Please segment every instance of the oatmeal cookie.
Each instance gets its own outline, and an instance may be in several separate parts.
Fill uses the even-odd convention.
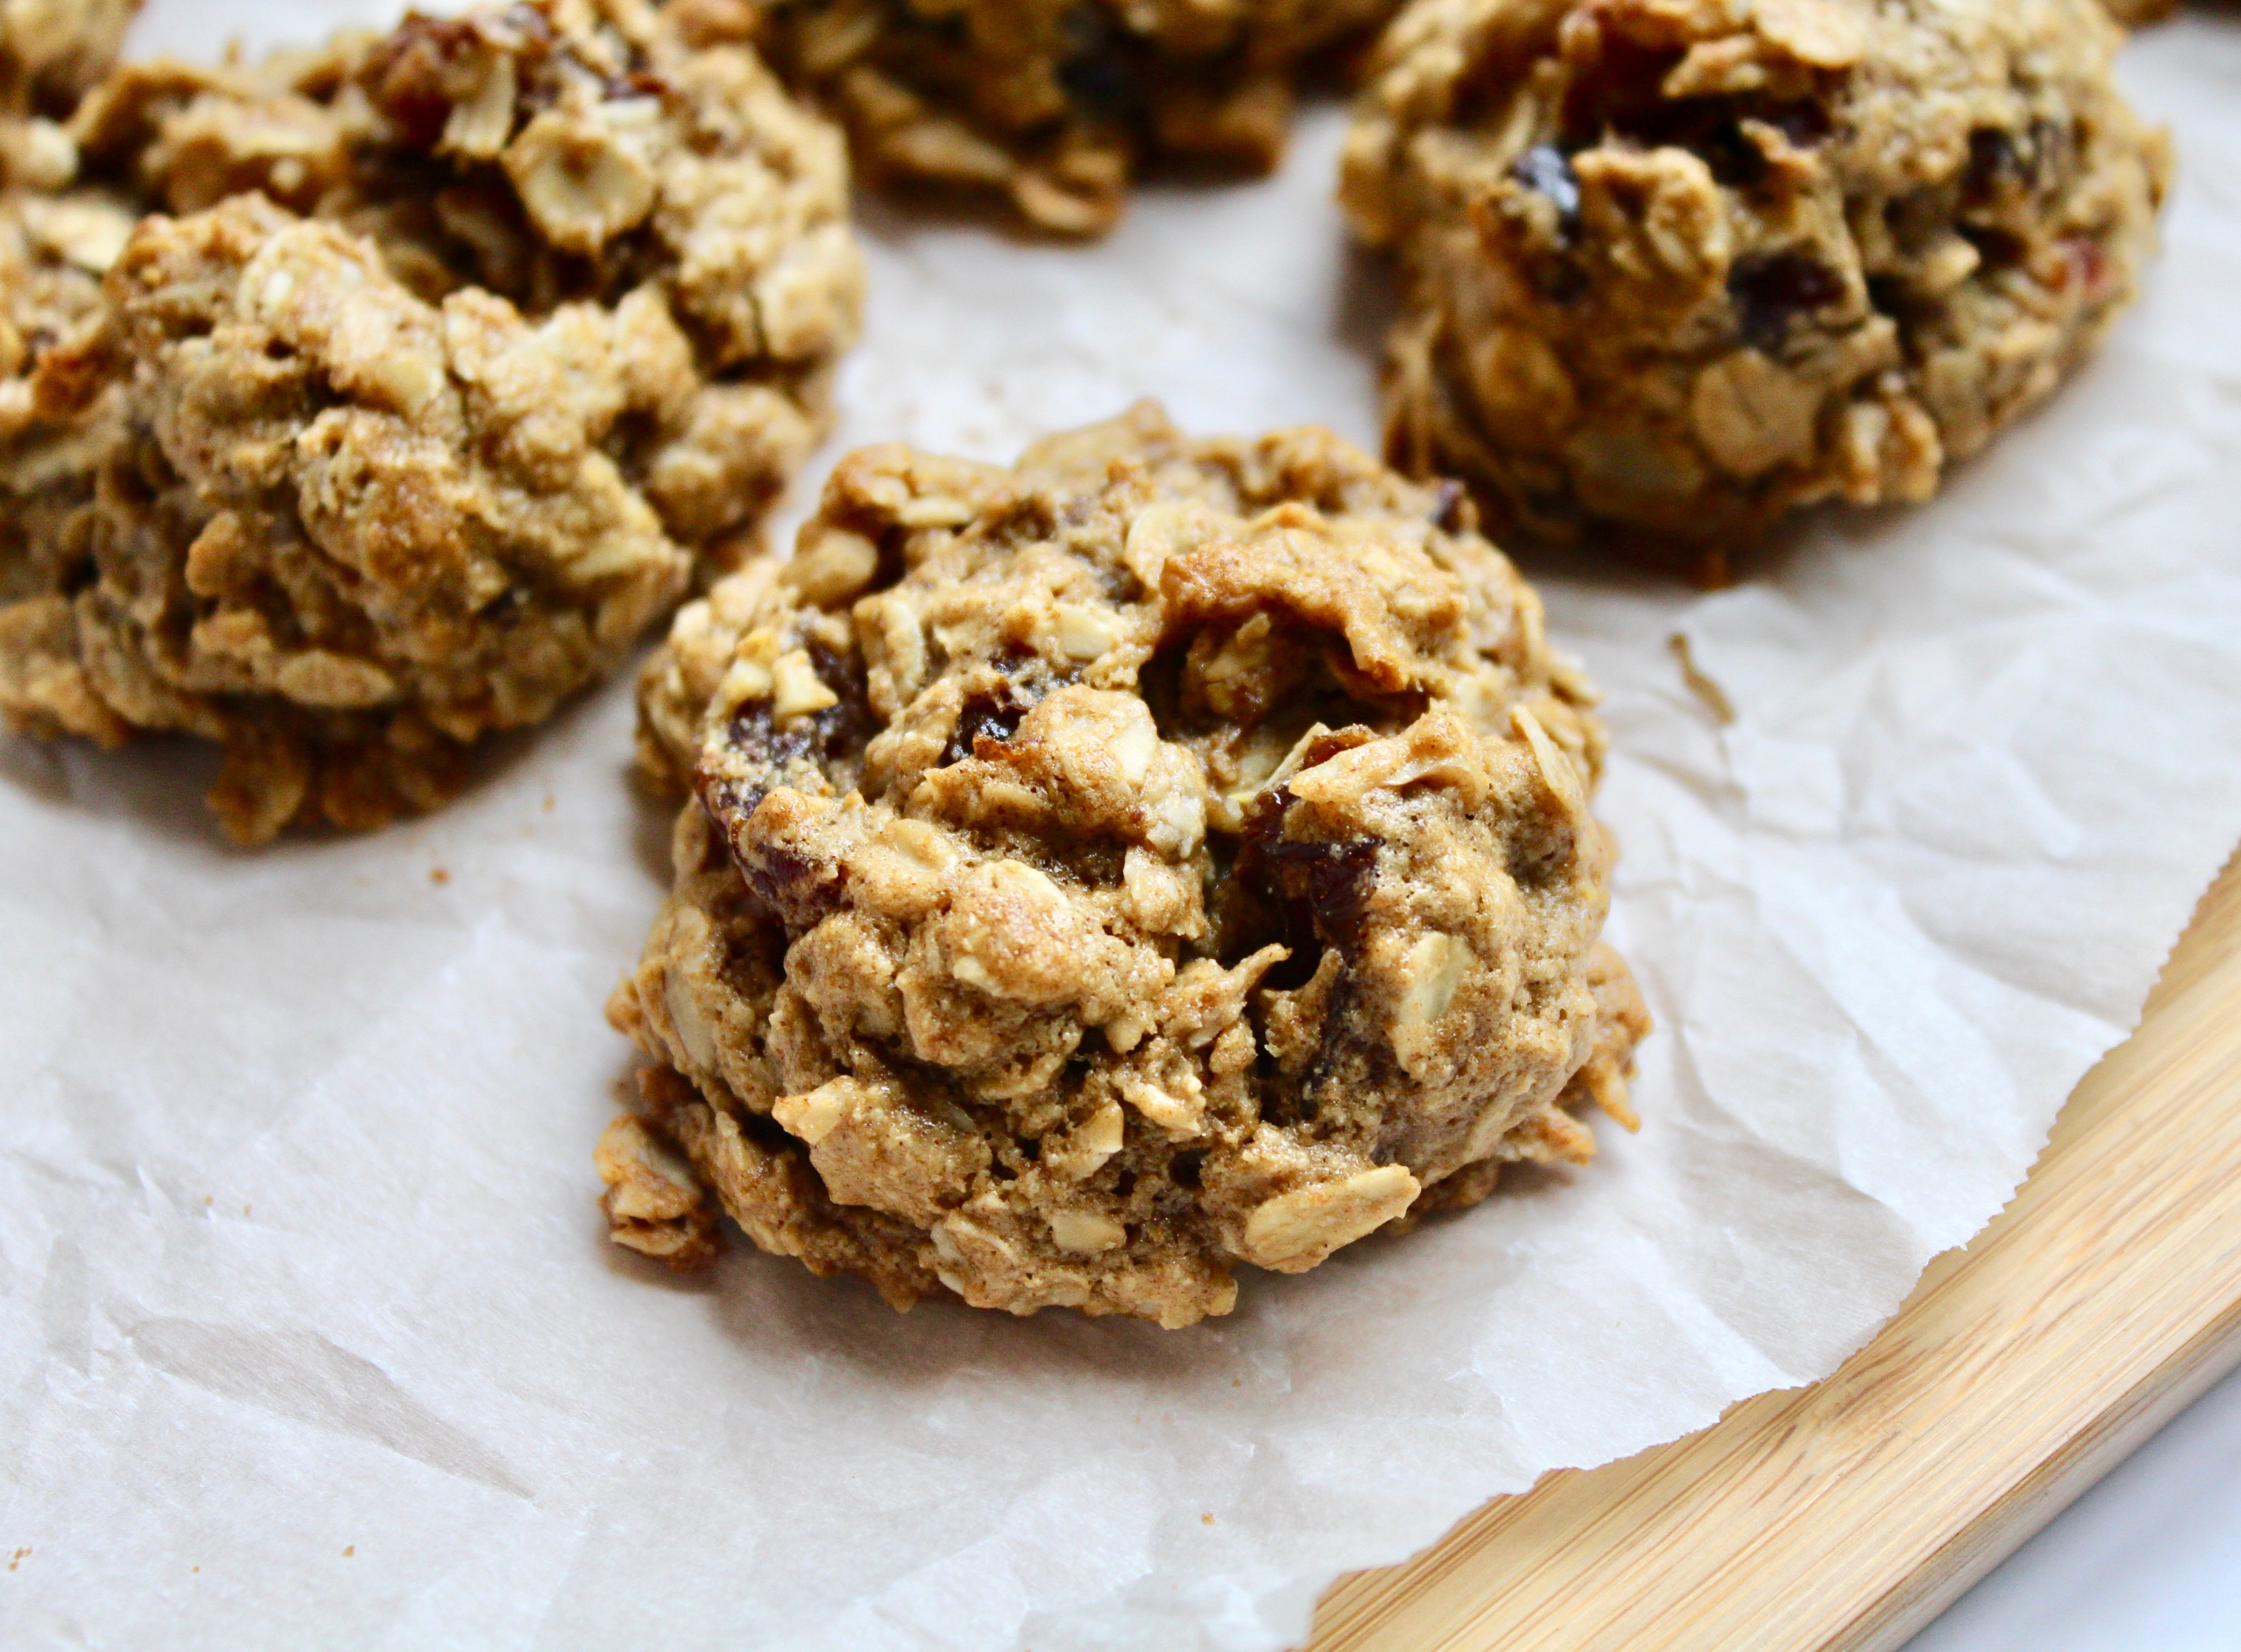
[[[693,788],[675,829],[675,889],[609,1015],[647,1053],[643,1110],[612,1126],[598,1155],[616,1241],[686,1264],[711,1254],[718,1202],[765,1249],[866,1276],[898,1307],[939,1290],[1022,1314],[1052,1304],[1182,1325],[1232,1308],[1234,1264],[1301,1272],[1368,1233],[1488,1194],[1504,1162],[1589,1159],[1589,1107],[1630,1123],[1623,1074],[1649,1022],[1621,961],[1602,943],[1609,850],[1587,806],[1604,746],[1587,684],[1545,643],[1538,599],[1480,534],[1461,490],[1418,487],[1314,428],[1244,442],[1183,440],[1152,407],[1040,444],[1010,471],[879,447],[844,460],[783,572],[751,571],[686,608],[644,682],[646,758],[656,775]]]
[[[1468,477],[1502,522],[1565,538],[1592,521],[1710,553],[1744,542],[1787,510],[1830,497],[1862,504],[1925,498],[1947,464],[1972,453],[2077,367],[2133,295],[2167,177],[2165,144],[2135,118],[2110,77],[2119,33],[2094,0],[1415,0],[1385,37],[1348,139],[1342,194],[1361,235],[1399,252],[1406,311],[1393,337],[1386,405],[1390,454],[1406,469]]]
[[[2138,29],[2165,20],[2176,12],[2178,0],[2102,0],[2113,17],[2128,29]]]
[[[117,743],[136,729],[179,730],[224,742],[227,760],[211,802],[234,837],[255,843],[299,820],[360,828],[437,804],[458,786],[471,742],[548,716],[565,696],[612,670],[686,588],[697,558],[720,566],[752,545],[759,516],[820,435],[831,363],[855,331],[861,270],[846,224],[846,155],[838,130],[793,102],[747,48],[695,48],[629,0],[551,0],[353,37],[252,69],[132,65],[94,90],[69,124],[69,172],[50,189],[11,191],[0,216],[0,710],[16,727]]]
[[[83,94],[109,71],[141,0],[9,0],[0,6],[0,122],[27,117],[56,120],[67,118]]]
[[[930,185],[1000,198],[1033,226],[1060,235],[1100,235],[1120,217],[1130,176],[1147,159],[1256,172],[1272,168],[1283,149],[1294,84],[1303,64],[1366,37],[1389,15],[1396,0],[1213,0],[1212,3],[1124,4],[1120,0],[783,0],[756,9],[735,0],[671,0],[712,34],[753,28],[793,83],[813,89],[847,124],[859,169],[873,180]]]

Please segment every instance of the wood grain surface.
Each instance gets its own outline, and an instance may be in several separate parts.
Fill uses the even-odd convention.
[[[2152,997],[2139,1032],[2088,1074],[2067,1105],[2030,1178],[2007,1209],[1971,1246],[1935,1261],[1897,1317],[1825,1382],[1744,1401],[1709,1430],[1591,1472],[1555,1472],[1524,1495],[1495,1500],[1406,1566],[1342,1578],[1321,1605],[1313,1652],[1885,1652],[1904,1640],[2241,1358],[2241,859],[2208,893]]]

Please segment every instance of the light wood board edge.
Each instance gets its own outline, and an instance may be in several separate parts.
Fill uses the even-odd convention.
[[[1408,1565],[1344,1578],[1323,1598],[1313,1652],[1889,1652],[2241,1359],[2241,861],[2214,885],[2165,970],[2139,1031],[2080,1083],[2025,1187],[1975,1243],[1936,1260],[1898,1316],[1826,1382],[1743,1402],[1711,1429],[1591,1472],[1553,1473],[1525,1495],[1495,1500]]]
[[[1984,1510],[1914,1574],[1900,1581],[1847,1631],[1823,1643],[1826,1652],[1893,1652],[1968,1591],[1974,1584],[2224,1376],[2241,1364],[2241,1304],[2237,1304],[2070,1444]]]

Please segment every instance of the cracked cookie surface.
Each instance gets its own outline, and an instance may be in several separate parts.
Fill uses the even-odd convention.
[[[745,47],[693,48],[641,7],[554,0],[404,25],[244,69],[130,64],[91,90],[69,122],[63,174],[0,201],[0,709],[17,727],[116,743],[137,729],[178,730],[224,742],[227,760],[211,801],[231,835],[254,843],[301,820],[360,828],[440,802],[458,786],[473,740],[547,717],[564,697],[612,670],[686,589],[697,560],[720,566],[753,542],[760,515],[820,435],[831,363],[854,335],[861,287],[839,131],[794,102]]]
[[[733,0],[671,0],[709,32],[753,31],[792,82],[813,90],[848,126],[858,166],[867,178],[895,185],[931,186],[1005,202],[1032,226],[1060,235],[1100,235],[1120,217],[1131,177],[1147,162],[1258,172],[1272,168],[1283,150],[1294,85],[1305,64],[1367,36],[1391,13],[1395,0],[1219,0],[1124,5],[1117,0],[783,0],[756,9]]]
[[[1360,232],[1398,254],[1406,311],[1393,337],[1386,393],[1389,451],[1404,468],[1468,477],[1504,523],[1567,538],[1590,525],[1662,545],[1718,552],[1748,540],[1786,511],[1825,498],[1864,504],[1923,499],[1943,471],[2049,393],[2085,358],[2135,291],[2168,172],[2164,145],[2126,107],[2110,75],[2120,34],[2095,1],[1783,0],[1416,0],[1385,35],[1348,137],[1342,197]]]
[[[786,568],[752,567],[685,608],[641,685],[644,760],[654,777],[694,793],[677,821],[674,890],[609,1015],[648,1055],[642,1112],[615,1122],[598,1155],[615,1239],[684,1264],[712,1254],[718,1204],[763,1248],[866,1276],[898,1306],[937,1291],[1020,1314],[1054,1305],[1183,1325],[1233,1306],[1236,1263],[1299,1272],[1363,1235],[1489,1193],[1504,1162],[1589,1159],[1588,1107],[1630,1122],[1622,1077],[1648,1017],[1602,930],[1609,851],[1587,806],[1604,746],[1587,685],[1545,642],[1538,598],[1475,529],[1460,490],[1415,486],[1321,430],[1239,442],[1184,440],[1149,408],[1040,444],[1011,470],[876,447],[843,461]]]

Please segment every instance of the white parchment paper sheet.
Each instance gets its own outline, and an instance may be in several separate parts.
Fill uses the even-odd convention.
[[[2130,1027],[2160,961],[2241,826],[2241,23],[2192,16],[2139,41],[2125,67],[2140,102],[2177,129],[2183,177],[2146,300],[2081,382],[1917,512],[1818,523],[1744,586],[1709,598],[1629,578],[1550,579],[1556,625],[1608,688],[1616,752],[1601,804],[1624,847],[1615,926],[1661,1018],[1636,1091],[1647,1127],[1587,1172],[1289,1279],[1249,1278],[1235,1316],[1181,1334],[1053,1313],[1026,1323],[931,1305],[899,1318],[862,1288],[747,1252],[682,1283],[605,1244],[588,1154],[630,1061],[599,1010],[654,909],[666,833],[625,788],[630,697],[618,683],[508,751],[497,772],[452,811],[369,838],[228,852],[201,815],[205,754],[155,745],[114,757],[0,741],[0,1642],[113,1648],[1109,1649],[1270,1649],[1304,1635],[1316,1592],[1342,1568],[1401,1558],[1489,1495],[1697,1428],[1742,1396],[1823,1375],[1899,1304],[1927,1259],[1981,1227],[2023,1176],[2072,1082]],[[873,208],[869,335],[844,372],[845,444],[896,437],[992,458],[1148,392],[1207,432],[1314,419],[1370,438],[1376,279],[1347,254],[1328,195],[1340,124],[1314,111],[1281,177],[1253,188],[1154,191],[1102,247],[1042,248]],[[208,53],[235,26],[262,40],[307,36],[345,9],[157,0],[139,44]],[[1678,630],[1736,712],[1723,726],[1685,686],[1666,639]]]

